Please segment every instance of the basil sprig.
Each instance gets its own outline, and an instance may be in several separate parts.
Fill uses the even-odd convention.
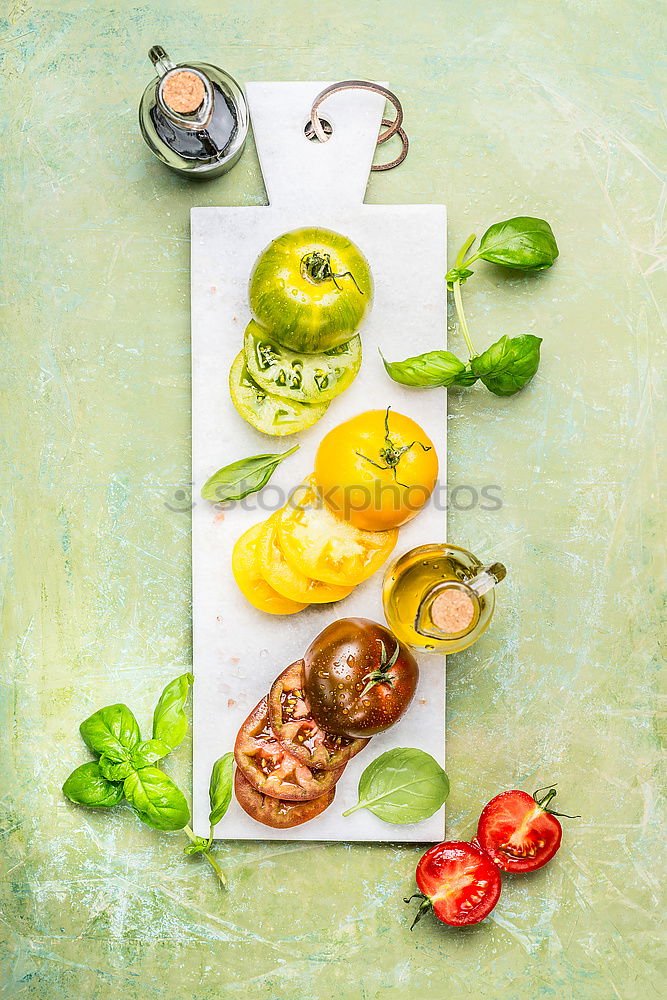
[[[109,705],[94,713],[80,725],[80,733],[86,745],[98,758],[76,768],[65,781],[62,788],[64,795],[74,803],[94,808],[110,808],[126,800],[141,821],[153,829],[164,831],[183,830],[189,841],[185,854],[202,853],[215,871],[222,885],[226,885],[225,876],[211,852],[214,825],[222,819],[231,801],[233,754],[226,754],[214,763],[210,782],[211,826],[209,839],[196,837],[189,826],[190,810],[184,794],[166,773],[154,765],[179,746],[186,734],[188,723],[184,709],[194,678],[189,672],[174,679],[164,689],[153,713],[153,737],[142,741],[139,726],[131,710],[124,704]]]
[[[296,445],[283,453],[257,455],[233,463],[220,469],[207,480],[201,491],[202,498],[214,502],[231,502],[240,500],[252,493],[258,491],[264,487],[280,463],[300,447]]]
[[[222,883],[226,885],[225,876],[209,852],[214,838],[214,827],[223,818],[230,804],[232,795],[234,756],[233,752],[227,752],[214,763],[212,770],[209,787],[209,795],[210,809],[209,818],[210,830],[208,839],[196,836],[186,829],[191,842],[184,850],[184,854],[191,855],[201,853],[205,855],[216,871]]]
[[[359,801],[342,815],[348,816],[360,809],[367,808],[383,821],[396,824],[413,824],[430,817],[443,805],[449,793],[449,782],[445,772],[434,758],[424,751],[414,748],[394,748],[382,754],[369,764],[361,775],[358,790]]]
[[[483,235],[477,252],[466,257],[477,237],[471,235],[459,251],[454,267],[446,275],[447,282],[453,292],[458,321],[469,353],[469,359],[466,365],[449,351],[431,351],[402,361],[383,361],[386,371],[395,382],[416,387],[470,387],[478,380],[497,396],[512,396],[530,382],[539,367],[541,339],[533,335],[503,336],[480,355],[475,351],[464,312],[461,288],[473,274],[469,264],[481,259],[517,270],[536,272],[552,266],[559,253],[554,235],[547,221],[530,217],[517,217],[492,225]]]

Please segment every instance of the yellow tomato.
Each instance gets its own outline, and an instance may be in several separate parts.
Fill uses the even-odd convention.
[[[294,601],[318,604],[338,601],[347,596],[354,588],[333,585],[311,578],[295,569],[286,560],[280,545],[278,530],[281,514],[280,510],[265,521],[258,544],[258,552],[262,574],[270,585],[279,593]]]
[[[361,530],[334,515],[324,503],[313,478],[309,477],[294,493],[288,504],[281,513],[278,528],[280,546],[287,562],[300,573],[317,580],[341,587],[352,587],[366,580],[385,562],[395,545],[398,534],[397,530],[372,532]]]
[[[232,553],[232,570],[238,587],[249,602],[257,609],[272,614],[286,615],[295,613],[305,608],[307,604],[293,601],[280,594],[271,587],[262,576],[258,567],[257,545],[264,525],[261,523],[252,527],[237,540]]]
[[[437,481],[438,459],[434,445],[421,427],[411,418],[389,409],[366,411],[332,429],[322,440],[315,457],[315,479],[324,499],[332,511],[358,528],[368,531],[383,531],[398,527],[413,518],[427,502]]]

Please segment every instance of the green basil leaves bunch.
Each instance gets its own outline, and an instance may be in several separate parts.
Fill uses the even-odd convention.
[[[155,765],[179,746],[187,733],[188,720],[184,709],[194,678],[189,672],[174,679],[163,690],[154,711],[151,738],[143,741],[135,716],[125,704],[115,704],[98,710],[80,725],[80,733],[87,747],[97,758],[78,767],[67,778],[62,788],[64,795],[74,803],[94,808],[110,808],[126,800],[141,821],[153,829],[164,831],[183,830],[190,842],[184,852],[204,854],[222,883],[226,885],[225,876],[210,853],[213,836],[213,827],[225,813],[231,799],[233,754],[226,754],[214,764],[210,782],[211,822],[210,838],[197,838],[189,827],[190,810],[184,794],[167,774]]]
[[[398,362],[383,361],[387,372],[394,381],[414,387],[469,387],[479,380],[493,393],[500,396],[514,395],[531,380],[539,367],[541,338],[529,334],[512,337],[504,336],[480,354],[475,351],[464,312],[461,288],[474,273],[470,265],[479,260],[485,260],[507,268],[529,272],[536,272],[552,266],[559,253],[554,235],[547,221],[529,217],[517,217],[493,225],[485,232],[475,253],[468,255],[476,239],[474,235],[470,236],[457,255],[455,266],[446,275],[448,286],[452,289],[459,323],[469,354],[468,362],[464,363],[449,351],[432,351]]]

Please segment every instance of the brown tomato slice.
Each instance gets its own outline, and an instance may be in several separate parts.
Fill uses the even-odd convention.
[[[273,684],[269,695],[268,706],[270,725],[282,746],[297,760],[310,767],[329,771],[341,768],[367,744],[370,740],[332,734],[320,728],[313,718],[305,698],[303,668],[303,660],[298,660],[285,669]]]
[[[268,700],[265,696],[253,710],[245,721],[237,737],[234,750],[236,763],[248,781],[262,794],[289,801],[305,801],[314,799],[330,791],[342,773],[343,767],[327,771],[314,769],[300,761],[281,745],[271,728],[268,718]]]
[[[244,811],[253,819],[267,826],[280,829],[286,829],[300,825],[316,817],[330,805],[335,795],[335,786],[316,798],[301,802],[278,799],[264,794],[256,789],[247,779],[241,770],[237,768],[235,775],[234,788],[237,800]]]

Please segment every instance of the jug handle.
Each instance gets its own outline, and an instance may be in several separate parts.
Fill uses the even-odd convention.
[[[482,569],[473,577],[465,580],[465,585],[479,597],[481,597],[504,579],[506,575],[506,569],[502,563],[495,563]]]
[[[175,67],[175,65],[170,58],[162,46],[157,45],[150,48],[148,55],[156,70],[158,77],[164,76],[167,72]]]

